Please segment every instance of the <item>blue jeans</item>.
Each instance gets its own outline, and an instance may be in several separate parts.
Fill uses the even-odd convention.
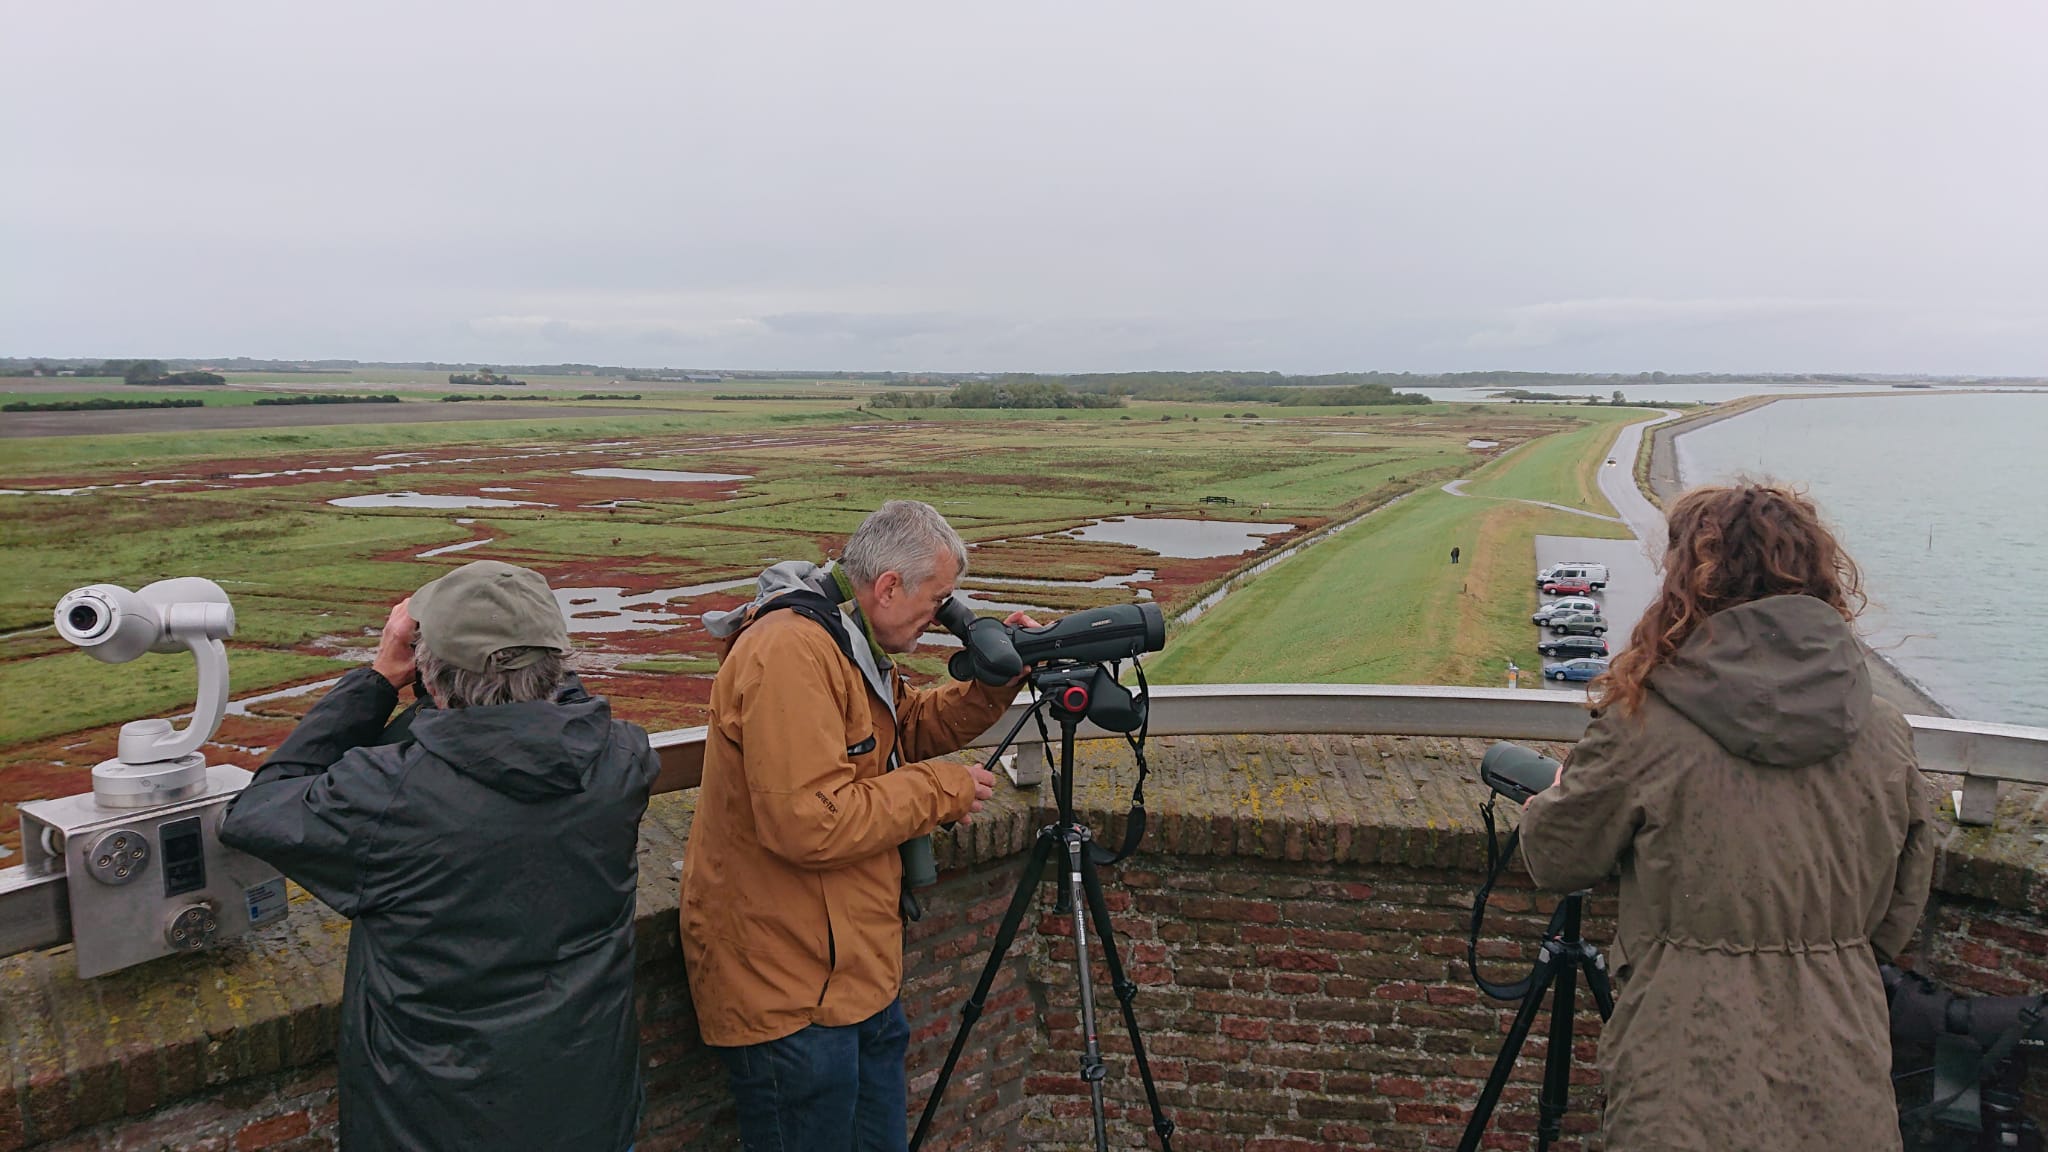
[[[905,1066],[909,1029],[899,1000],[859,1025],[834,1027],[811,1025],[787,1037],[761,1044],[718,1050],[726,1064],[745,1152],[903,1152],[907,1147],[907,1087]]]

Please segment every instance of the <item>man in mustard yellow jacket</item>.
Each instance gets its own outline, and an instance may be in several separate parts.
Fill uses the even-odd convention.
[[[763,572],[756,601],[732,612],[707,614],[706,627],[728,643],[714,687],[698,808],[685,851],[680,925],[688,977],[703,1039],[725,1058],[746,1149],[816,1152],[901,1152],[906,1146],[908,1028],[898,998],[902,970],[901,845],[946,823],[964,821],[992,795],[993,775],[978,767],[929,759],[955,751],[995,722],[1017,691],[969,682],[916,690],[904,686],[888,655],[912,650],[966,570],[966,548],[936,510],[921,502],[892,501],[862,522],[833,569],[789,561]]]

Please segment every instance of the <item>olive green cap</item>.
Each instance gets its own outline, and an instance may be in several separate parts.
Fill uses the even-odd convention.
[[[563,613],[543,576],[529,569],[487,559],[465,565],[423,586],[412,596],[408,611],[419,627],[420,640],[439,660],[472,673],[524,667],[542,658],[538,652],[507,660],[492,660],[494,654],[509,648],[551,649],[565,655],[571,650]]]

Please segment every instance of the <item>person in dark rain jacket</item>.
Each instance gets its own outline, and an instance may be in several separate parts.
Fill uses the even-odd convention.
[[[221,840],[262,858],[352,922],[337,1049],[341,1146],[351,1152],[473,1149],[622,1151],[632,1145],[643,1100],[634,1002],[634,927],[637,833],[658,765],[644,730],[616,719],[562,667],[569,644],[561,611],[542,577],[527,569],[480,560],[430,583],[391,611],[373,667],[350,672],[313,708],[228,810]],[[378,744],[402,688],[416,676],[432,698],[399,743]]]
[[[1663,589],[1594,693],[1600,708],[1554,785],[1528,802],[1521,826],[1524,858],[1537,885],[1561,892],[1592,886],[1621,866],[1620,911],[1612,958],[1623,985],[1600,1041],[1609,1152],[1896,1150],[1902,1146],[1891,1085],[1887,1003],[1877,963],[1895,958],[1913,934],[1929,895],[1936,838],[1908,724],[1896,707],[1873,695],[1864,651],[1848,621],[1861,601],[1856,570],[1804,497],[1779,487],[1744,485],[1690,491],[1671,507]]]

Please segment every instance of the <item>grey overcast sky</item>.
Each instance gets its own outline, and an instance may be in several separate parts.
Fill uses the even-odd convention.
[[[0,16],[0,355],[262,357],[929,370],[1277,369],[2048,372],[2048,6],[2033,0],[1615,2],[863,3],[5,3]]]

